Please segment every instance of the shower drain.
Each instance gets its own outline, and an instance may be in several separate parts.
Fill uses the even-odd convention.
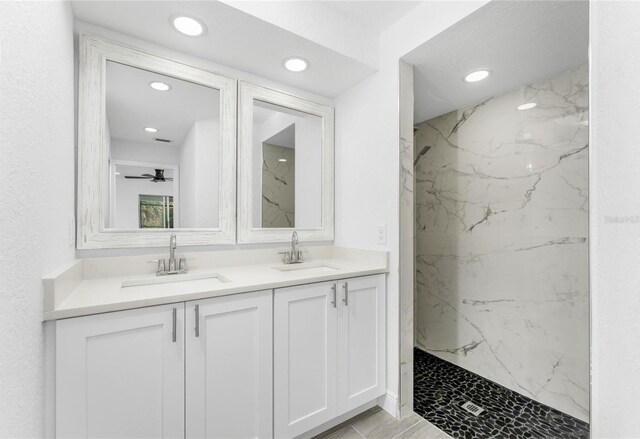
[[[464,403],[461,407],[467,411],[475,416],[477,416],[483,412],[485,410],[479,406],[469,401]]]

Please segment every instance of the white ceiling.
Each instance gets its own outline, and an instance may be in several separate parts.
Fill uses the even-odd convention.
[[[295,148],[295,123],[293,123],[263,142],[269,144],[289,148]]]
[[[335,0],[333,1],[322,1],[325,5],[352,20],[377,33],[381,32],[421,3],[421,1],[405,1],[401,0],[393,1],[387,1],[381,0],[377,1],[363,0],[346,1],[342,0]]]
[[[162,46],[179,51],[314,93],[329,97],[335,97],[375,71],[373,67],[336,51],[255,17],[218,1],[72,1],[72,8],[77,19]],[[208,31],[203,37],[187,37],[175,31],[168,20],[176,12],[198,17],[206,24]],[[281,66],[284,58],[295,55],[302,56],[310,60],[311,68],[301,73],[288,72]],[[393,16],[399,8],[388,4],[389,13]],[[323,27],[332,23],[322,23]]]
[[[172,145],[180,146],[195,121],[218,118],[219,114],[219,91],[215,89],[113,62],[107,62],[106,85],[106,110],[111,138],[148,143],[158,143],[155,138],[170,139]],[[151,81],[162,81],[172,86],[169,91],[157,91],[148,86]],[[143,130],[146,126],[159,129],[158,133],[149,133]]]
[[[469,16],[414,50],[402,59],[414,65],[414,86],[415,94],[414,119],[416,123],[480,102],[490,97],[502,94],[523,85],[586,62],[588,53],[588,1],[492,1]],[[480,68],[487,68],[492,72],[488,79],[475,83],[467,83],[462,80],[466,74]]]

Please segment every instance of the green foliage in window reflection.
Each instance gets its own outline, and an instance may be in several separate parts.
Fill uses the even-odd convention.
[[[173,218],[174,214],[173,196],[155,195],[139,195],[139,210],[140,228],[174,228],[174,222]]]

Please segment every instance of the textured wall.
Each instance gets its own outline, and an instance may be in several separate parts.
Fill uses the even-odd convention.
[[[416,221],[416,341],[419,347],[532,398],[582,419],[587,419],[589,411],[588,202],[588,74],[586,66],[581,66],[465,109],[449,113],[419,124],[415,137]],[[517,105],[534,101],[538,107],[523,111],[516,110]]]
[[[69,4],[60,2],[0,2],[0,174],[2,178],[0,221],[0,334],[0,438],[35,437],[44,436],[44,333],[42,320],[42,276],[74,258],[74,252],[68,238],[68,222],[74,211],[74,90],[72,16]]]
[[[640,3],[631,1],[617,2],[595,2],[590,2],[591,70],[591,127],[590,234],[592,294],[592,438],[640,438],[638,399],[640,393],[640,350],[638,346],[640,323],[640,206],[638,190],[640,183],[640,125],[638,116],[640,64],[640,44],[630,42],[640,42]]]

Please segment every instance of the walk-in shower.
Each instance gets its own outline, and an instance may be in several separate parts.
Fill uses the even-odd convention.
[[[588,2],[492,2],[408,54],[403,60],[412,66],[413,98],[413,134],[400,154],[412,154],[413,189],[411,196],[413,231],[414,295],[413,299],[414,387],[413,409],[453,436],[527,434],[533,437],[588,437],[589,408],[588,137],[589,129]],[[479,69],[489,72],[483,80],[467,83],[464,76]],[[412,254],[404,249],[402,258]]]

